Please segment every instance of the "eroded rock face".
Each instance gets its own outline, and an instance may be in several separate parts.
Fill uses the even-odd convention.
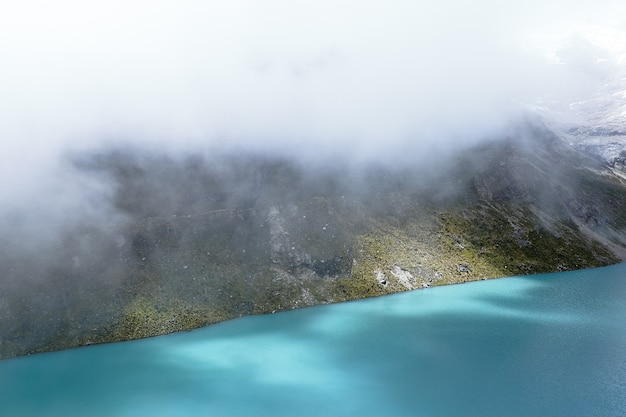
[[[116,184],[112,207],[123,214],[124,221],[103,228],[76,224],[57,240],[46,244],[46,258],[38,257],[33,245],[12,246],[6,241],[0,254],[0,267],[4,284],[0,302],[0,357],[148,336],[189,329],[247,314],[257,314],[433,286],[510,275],[591,267],[613,263],[626,258],[626,183],[608,167],[566,145],[547,130],[530,126],[523,141],[512,138],[486,144],[450,158],[441,173],[426,172],[417,168],[366,167],[347,176],[340,166],[322,172],[305,168],[291,161],[251,155],[212,159],[169,160],[116,152],[80,161],[80,171],[85,175],[104,175]]]

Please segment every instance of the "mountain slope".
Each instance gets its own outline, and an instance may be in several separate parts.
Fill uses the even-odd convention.
[[[77,172],[115,185],[111,205],[126,220],[108,225],[72,224],[62,236],[46,247],[46,258],[34,256],[34,246],[13,247],[5,242],[0,264],[6,289],[0,297],[0,357],[148,336],[189,329],[235,317],[386,294],[410,289],[511,275],[603,266],[626,259],[626,184],[612,167],[573,148],[543,126],[529,123],[503,138],[443,158],[435,165],[394,167],[371,165],[344,170],[341,165],[308,166],[284,159],[251,154],[179,158],[122,151],[83,156],[74,160]]]

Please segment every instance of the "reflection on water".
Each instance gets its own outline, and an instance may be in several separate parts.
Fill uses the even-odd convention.
[[[264,316],[248,317],[181,334],[26,357],[0,362],[0,416],[283,416],[358,415],[429,416],[626,416],[626,264],[601,269],[472,283]]]

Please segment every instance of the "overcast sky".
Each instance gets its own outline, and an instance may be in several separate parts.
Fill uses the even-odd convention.
[[[522,1],[312,0],[145,1],[19,0],[0,5],[0,191],[4,201],[28,197],[28,183],[40,184],[63,175],[55,169],[60,154],[65,150],[119,143],[131,143],[167,149],[194,149],[216,144],[310,152],[354,152],[373,157],[389,148],[406,146],[426,152],[431,145],[452,146],[490,133],[518,114],[519,106],[538,100],[563,102],[592,95],[601,80],[597,73],[598,58],[606,59],[603,68],[624,65],[626,8],[623,1],[526,0]]]

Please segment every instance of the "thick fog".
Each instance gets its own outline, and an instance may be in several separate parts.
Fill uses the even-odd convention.
[[[310,1],[113,1],[99,2],[26,0],[4,5],[0,14],[0,141],[0,186],[2,223],[29,228],[71,222],[78,216],[114,218],[107,205],[113,189],[99,178],[78,175],[69,162],[72,156],[112,148],[151,149],[171,154],[212,152],[217,149],[248,150],[318,161],[333,158],[355,161],[427,160],[431,154],[496,135],[530,106],[559,106],[592,96],[615,66],[624,65],[626,7],[619,1],[570,2],[561,0],[513,2],[444,0],[439,2],[322,0]]]
[[[161,292],[188,290],[174,278],[195,280],[194,266],[202,269],[213,287],[202,287],[211,303],[227,292],[232,270],[221,271],[220,256],[234,260],[243,281],[258,272],[256,268],[280,260],[277,254],[301,256],[282,236],[279,209],[308,201],[307,228],[314,242],[332,221],[357,227],[360,210],[375,215],[412,206],[407,195],[415,190],[438,204],[465,185],[442,171],[480,168],[482,153],[461,165],[442,158],[488,139],[527,140],[518,120],[529,120],[528,112],[565,119],[580,117],[568,105],[591,100],[626,73],[626,7],[623,1],[534,0],[513,2],[492,1],[336,0],[208,0],[137,1],[19,0],[0,6],[0,318],[0,356],[30,351],[53,340],[76,340],[116,320],[144,285],[165,285]],[[352,250],[343,233],[335,232],[333,239],[310,249],[322,261],[312,264],[321,275],[345,273],[353,260],[335,255]],[[390,208],[377,189],[385,189],[398,205]],[[200,258],[188,248],[202,239]],[[159,273],[168,279],[150,284]],[[337,208],[344,218],[328,214]]]

